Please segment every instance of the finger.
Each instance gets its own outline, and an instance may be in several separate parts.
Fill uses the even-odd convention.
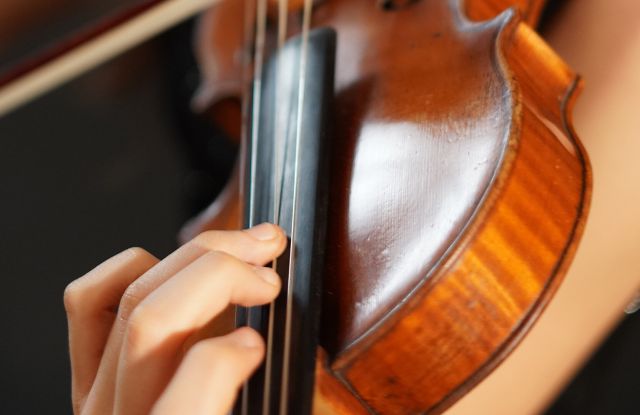
[[[123,342],[117,376],[116,397],[116,413],[140,414],[147,413],[170,379],[178,363],[186,340],[231,303],[249,307],[270,302],[276,297],[280,289],[280,279],[272,269],[252,266],[228,254],[214,251],[202,256],[172,278],[147,297],[132,313]],[[140,394],[140,385],[144,385],[144,393]]]
[[[261,224],[247,230],[239,231],[206,231],[170,255],[139,278],[127,288],[121,300],[118,311],[118,315],[109,337],[95,382],[87,403],[89,409],[110,411],[108,407],[112,404],[114,397],[116,376],[122,341],[130,314],[149,294],[182,269],[207,252],[212,251],[224,252],[252,264],[261,265],[267,263],[281,254],[286,245],[286,237],[284,233],[279,227],[269,224]]]
[[[64,300],[69,330],[69,342],[72,376],[72,399],[77,414],[82,402],[87,395],[94,380],[105,345],[115,318],[119,301],[128,285],[159,261],[154,256],[139,248],[131,248],[109,259],[82,277],[69,284],[65,290]]]
[[[260,363],[264,354],[264,343],[258,334],[250,328],[242,328],[226,336],[200,341],[189,350],[176,373],[163,393],[153,408],[152,415],[190,414],[195,415],[223,415],[229,413],[233,405],[239,388],[250,376]]]
[[[226,253],[248,263],[256,265],[263,265],[271,261],[282,253],[286,245],[286,238],[283,231],[275,225],[265,223],[247,230],[237,231],[208,231],[201,234],[169,256],[136,281],[126,292],[119,311],[119,320],[126,321],[133,310],[146,296],[179,271],[207,252],[218,251]]]

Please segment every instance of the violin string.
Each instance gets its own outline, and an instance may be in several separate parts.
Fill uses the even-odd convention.
[[[259,123],[261,108],[261,104],[263,69],[264,51],[266,32],[266,4],[267,0],[257,0],[258,8],[257,7],[256,37],[254,69],[253,102],[252,125],[251,135],[252,133],[251,176],[250,181],[252,186],[250,194],[249,219],[249,226],[255,226],[255,192],[259,130]]]
[[[252,93],[253,75],[252,77],[253,55],[252,57],[253,50],[247,47],[243,49],[242,58],[242,78],[243,82],[242,101],[242,112],[241,135],[242,139],[241,144],[242,147],[241,152],[246,151],[248,144],[247,138],[249,133],[248,123],[246,122],[251,112],[251,103],[249,97]],[[254,18],[255,9],[253,1],[244,2],[244,32],[243,37],[245,46],[252,44],[255,31]],[[246,180],[240,180],[240,190],[241,194],[248,194],[250,199],[250,195],[253,190],[250,183],[248,190]],[[247,317],[244,313],[244,319],[241,323],[238,316],[238,310],[243,307],[236,306],[235,311],[236,325],[239,326],[246,324]],[[249,162],[245,160],[245,163]]]
[[[249,211],[248,226],[251,227],[255,225],[255,203],[256,181],[257,160],[259,129],[259,123],[261,107],[262,84],[267,14],[267,0],[256,0],[257,6],[254,63],[253,86],[252,106],[251,149],[251,154],[249,204]],[[242,396],[241,411],[242,415],[248,415],[249,392],[246,382],[242,391]],[[247,308],[247,321],[250,321],[251,312],[252,308]]]
[[[278,0],[278,16],[277,20],[278,32],[278,41],[275,62],[274,122],[273,165],[273,223],[280,226],[280,209],[282,193],[282,182],[284,174],[283,157],[283,150],[285,139],[285,130],[282,125],[281,119],[281,112],[282,92],[280,86],[281,54],[283,50],[286,38],[287,20],[288,0]],[[275,314],[275,300],[269,304],[267,347],[265,363],[264,395],[262,410],[262,415],[269,415],[271,403],[271,390],[273,358]],[[274,271],[277,270],[277,257],[272,260],[272,267]]]
[[[287,415],[288,405],[288,394],[291,351],[291,333],[293,306],[293,295],[295,280],[296,232],[296,225],[298,201],[300,160],[303,122],[302,118],[304,106],[308,42],[313,2],[309,0],[304,0],[304,6],[301,53],[299,67],[298,101],[296,123],[293,192],[293,203],[291,217],[291,237],[288,273],[285,331],[280,404],[280,415]]]

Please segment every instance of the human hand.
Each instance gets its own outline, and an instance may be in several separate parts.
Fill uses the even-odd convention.
[[[225,414],[231,409],[238,389],[258,366],[264,356],[264,343],[260,335],[250,328],[240,328],[224,336],[201,339],[206,325],[231,304],[254,306],[269,303],[277,296],[281,286],[279,277],[272,269],[261,267],[283,253],[287,239],[278,226],[263,224],[244,231],[209,231],[200,235],[161,261],[142,249],[131,248],[108,260],[68,286],[64,298],[68,321],[72,376],[72,400],[75,414]]]

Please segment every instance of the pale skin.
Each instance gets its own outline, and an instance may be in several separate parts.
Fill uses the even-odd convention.
[[[206,337],[207,325],[229,305],[255,306],[269,303],[276,297],[281,287],[280,279],[273,269],[263,266],[282,253],[286,245],[286,236],[276,225],[262,224],[245,231],[209,231],[201,234],[161,261],[141,248],[131,248],[109,259],[69,285],[65,291],[64,301],[68,319],[72,377],[72,401],[75,414],[191,414],[224,415],[232,408],[239,388],[255,370],[263,359],[265,347],[262,337],[249,327],[240,328],[224,336]]]

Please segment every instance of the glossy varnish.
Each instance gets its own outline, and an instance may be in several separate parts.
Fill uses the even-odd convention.
[[[588,161],[571,127],[570,110],[580,81],[529,27],[538,20],[543,2],[531,0],[423,0],[393,3],[385,8],[373,0],[317,0],[313,25],[333,27],[339,33],[331,159],[330,211],[320,339],[316,376],[315,414],[409,414],[441,412],[490,372],[517,344],[540,313],[558,285],[579,240],[588,206],[591,180]],[[219,227],[237,216],[237,183],[231,183],[224,199],[214,206],[223,215],[204,222]]]
[[[348,133],[335,135],[345,151],[334,166],[334,192],[330,251],[325,295],[322,343],[330,354],[324,371],[318,374],[317,412],[401,414],[440,412],[488,373],[514,347],[544,307],[559,282],[580,235],[589,197],[590,176],[585,156],[572,131],[568,114],[579,80],[512,11],[477,26],[458,21],[450,2],[423,2],[414,5],[399,20],[388,48],[375,42],[389,57],[374,56],[361,72],[370,73],[357,85],[338,79],[337,123]],[[414,145],[418,152],[402,160],[403,174],[397,172],[395,142],[416,136],[420,139],[444,145],[463,142],[460,153],[446,160],[427,146]],[[466,68],[451,62],[460,51],[447,40],[442,48],[435,47],[439,38],[453,37],[469,48],[463,52]],[[429,15],[452,22],[446,30],[426,24]],[[451,115],[449,129],[441,131],[434,127],[447,114]],[[455,183],[460,177],[475,193],[460,192]],[[491,18],[491,8],[473,11],[475,17]],[[412,14],[424,16],[413,31],[409,29]],[[339,398],[338,385],[351,392],[351,400]],[[453,222],[429,226],[430,221],[454,217]],[[436,93],[444,82],[450,93],[444,97]],[[434,171],[429,168],[449,163],[457,167]],[[483,150],[490,154],[479,160],[468,157]],[[444,217],[433,212],[434,207],[446,210]],[[436,51],[441,67],[428,55]],[[458,89],[448,81],[460,77]],[[354,198],[364,187],[370,193]],[[435,247],[430,243],[440,238],[441,244]],[[389,160],[376,166],[372,160]],[[385,82],[403,84],[381,87]],[[535,15],[540,8],[529,4]],[[436,175],[435,183],[424,178]],[[390,100],[385,94],[398,94]]]

